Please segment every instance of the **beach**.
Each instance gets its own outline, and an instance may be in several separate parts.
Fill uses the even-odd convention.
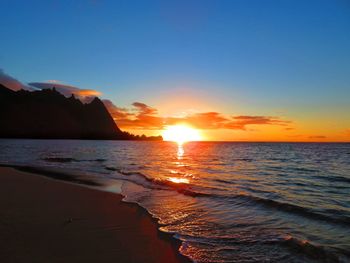
[[[146,211],[137,205],[122,202],[122,196],[118,194],[105,192],[69,183],[62,182],[31,173],[21,171],[8,167],[0,167],[0,221],[0,248],[1,262],[190,262],[188,259],[178,253],[180,242],[169,235],[158,231],[158,224]]]
[[[349,144],[262,143],[200,142],[187,143],[181,147],[169,142],[99,141],[68,140],[22,140],[2,139],[0,150],[0,173],[0,262],[6,262],[187,262],[187,257],[194,262],[308,262],[350,262],[350,238],[348,234],[350,213],[348,204],[350,185]]]

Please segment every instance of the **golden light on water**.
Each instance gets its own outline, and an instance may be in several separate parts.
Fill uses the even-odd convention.
[[[171,140],[177,142],[178,144],[176,155],[178,161],[174,163],[176,164],[176,168],[172,170],[170,170],[170,173],[174,174],[182,174],[180,168],[184,166],[183,159],[185,151],[184,150],[184,146],[181,144],[186,141],[185,140],[183,141],[175,140]],[[191,181],[187,178],[181,177],[174,177],[172,176],[167,178],[168,181],[177,184],[189,184],[190,182]]]
[[[177,157],[180,161],[181,160],[184,154],[184,149],[181,143],[178,144]]]
[[[169,177],[168,179],[169,181],[174,183],[181,184],[181,183],[184,184],[188,184],[189,182],[189,180],[185,178]]]
[[[202,138],[198,130],[195,129],[185,125],[175,125],[171,126],[167,126],[165,130],[162,133],[163,139],[166,141],[172,141],[177,143],[180,144],[191,141],[198,141],[202,140]]]

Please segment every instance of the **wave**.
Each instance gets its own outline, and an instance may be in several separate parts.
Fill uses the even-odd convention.
[[[123,175],[119,179],[128,180],[141,185],[147,188],[166,190],[174,190],[181,194],[193,197],[206,198],[214,198],[225,199],[232,202],[236,202],[241,200],[246,201],[245,204],[260,204],[266,207],[275,209],[289,213],[295,214],[315,220],[320,220],[329,223],[334,223],[350,226],[350,217],[334,217],[316,212],[310,209],[287,203],[246,194],[235,194],[230,196],[210,193],[198,190],[189,185],[181,183],[176,183],[166,180],[151,178],[140,172],[125,171],[121,168],[106,166],[105,169]],[[256,242],[276,243],[279,245],[285,246],[289,249],[295,252],[304,254],[313,259],[324,262],[345,262],[336,252],[330,251],[321,246],[316,245],[304,240],[300,240],[294,237],[289,237],[282,240],[260,240]],[[82,178],[75,174],[59,171],[38,167],[11,165],[11,167],[27,172],[32,172],[60,180],[64,180],[93,186],[102,186],[98,182],[89,178]],[[244,245],[245,240],[238,240],[234,238],[218,239],[210,238],[207,240],[192,240],[192,242],[207,242],[216,244],[221,242]],[[348,259],[350,255],[343,251],[338,252]],[[254,240],[246,242],[255,243]],[[190,237],[185,237],[185,240]]]
[[[75,183],[80,184],[91,186],[101,186],[104,185],[95,180],[85,177],[83,178],[77,174],[73,173],[73,171],[67,171],[60,169],[56,169],[32,166],[18,165],[0,164],[0,166],[5,167],[9,167],[14,168],[20,171],[31,173],[33,173],[52,178],[58,180],[67,181]]]
[[[230,160],[234,162],[235,161],[247,162],[251,162],[256,161],[254,159],[250,158],[235,158]]]
[[[268,166],[265,168],[274,171],[283,171],[296,172],[300,172],[308,174],[316,173],[320,171],[315,169],[302,167],[286,166]]]
[[[269,208],[276,209],[276,210],[301,216],[315,220],[319,221],[323,221],[329,223],[333,223],[348,226],[350,225],[350,217],[345,216],[341,216],[333,217],[326,214],[314,211],[311,209],[293,204],[288,203],[274,200],[255,196],[246,194],[236,194],[238,195],[228,197],[214,196],[212,197],[216,198],[220,198],[229,199],[235,202],[238,200],[244,200],[248,202],[252,202],[255,204],[259,204]]]
[[[112,167],[107,167],[104,169],[117,172],[128,177],[133,176],[135,177],[129,179],[133,182],[147,188],[166,190],[174,190],[183,195],[194,197],[204,197],[216,199],[225,199],[229,201],[237,202],[237,200],[242,200],[256,204],[264,205],[266,207],[293,214],[309,218],[314,220],[323,221],[330,223],[334,223],[349,226],[350,224],[350,217],[342,216],[333,217],[326,214],[314,211],[308,208],[288,203],[256,196],[247,194],[241,194],[223,195],[205,192],[200,190],[198,186],[195,189],[190,185],[183,183],[175,183],[167,180],[156,178],[151,178],[139,172],[128,172],[118,168]],[[125,177],[120,179],[126,179]]]
[[[127,177],[119,178],[120,179],[127,180],[140,185],[147,188],[162,190],[175,190],[179,193],[189,196],[195,197],[204,196],[212,196],[209,194],[194,191],[191,186],[185,183],[176,183],[169,180],[165,180],[160,178],[151,178],[144,174],[140,172],[129,172],[119,168],[113,167],[105,167],[105,169],[110,171],[114,171]]]
[[[313,178],[314,178],[325,181],[330,182],[337,182],[346,183],[350,183],[350,178],[349,178],[342,176],[330,175],[332,176],[321,176],[317,175],[319,176],[313,176]]]
[[[76,162],[104,162],[108,160],[106,159],[99,158],[97,159],[91,159],[81,160],[73,158],[67,157],[47,157],[49,158],[44,158],[40,159],[49,162],[65,163]]]
[[[337,263],[348,262],[350,259],[350,252],[343,249],[321,246],[304,239],[293,237],[289,235],[282,237],[271,238],[271,237],[262,240],[261,238],[253,239],[244,239],[237,237],[208,237],[185,235],[178,235],[174,236],[186,243],[188,242],[193,243],[200,244],[200,246],[205,246],[205,249],[217,252],[222,250],[233,251],[237,251],[237,246],[243,246],[252,248],[253,250],[264,245],[278,246],[283,247],[292,252],[293,257],[295,260],[295,255],[299,255],[320,262],[327,262]]]
[[[113,167],[105,167],[106,170],[115,171],[123,176],[117,179],[128,180],[147,188],[161,190],[174,190],[181,194],[192,197],[203,197],[217,199],[225,199],[225,200],[237,203],[237,201],[242,200],[246,201],[246,205],[250,202],[288,213],[294,214],[315,220],[344,225],[346,226],[350,226],[350,217],[342,215],[338,215],[334,212],[324,211],[328,213],[326,214],[314,211],[311,209],[288,203],[270,199],[255,196],[247,194],[235,194],[230,196],[217,194],[209,193],[195,189],[190,185],[183,183],[175,183],[168,180],[164,180],[157,178],[151,178],[139,172],[133,172],[123,171],[122,169]],[[39,167],[4,164],[0,166],[9,166],[22,171],[35,173],[55,179],[73,182],[74,183],[83,184],[91,186],[101,186],[102,184],[95,179],[79,176],[79,174],[75,174],[71,171],[68,171]],[[332,214],[333,216],[327,215]]]
[[[215,178],[217,179],[213,179],[213,181],[226,184],[236,184],[238,183],[234,180],[230,180],[220,179]]]
[[[347,251],[338,249],[334,249],[334,251],[331,251],[322,246],[313,244],[307,240],[303,240],[290,236],[288,236],[279,244],[286,247],[290,250],[297,253],[301,253],[307,256],[312,259],[316,260],[319,262],[330,262],[334,263],[349,262],[350,258],[350,253]]]
[[[293,171],[303,172],[310,173],[315,173],[319,172],[319,170],[310,168],[300,167],[289,167],[286,169]]]

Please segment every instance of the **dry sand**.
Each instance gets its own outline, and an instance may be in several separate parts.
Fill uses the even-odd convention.
[[[91,189],[81,186],[45,178],[41,176],[5,167],[0,167],[0,262],[131,262],[191,262],[177,252],[180,242],[168,235],[158,231],[157,224],[146,211],[136,205],[123,203],[121,195]]]

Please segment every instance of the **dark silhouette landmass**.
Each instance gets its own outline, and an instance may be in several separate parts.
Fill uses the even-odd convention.
[[[134,140],[162,140],[162,136],[152,137],[134,135],[120,130],[100,99],[96,97],[89,103],[84,104],[73,95],[67,98],[63,95],[54,89],[49,89],[34,91],[29,91],[23,90],[15,91],[11,90],[0,84],[0,138],[20,138],[43,139],[81,139]]]

